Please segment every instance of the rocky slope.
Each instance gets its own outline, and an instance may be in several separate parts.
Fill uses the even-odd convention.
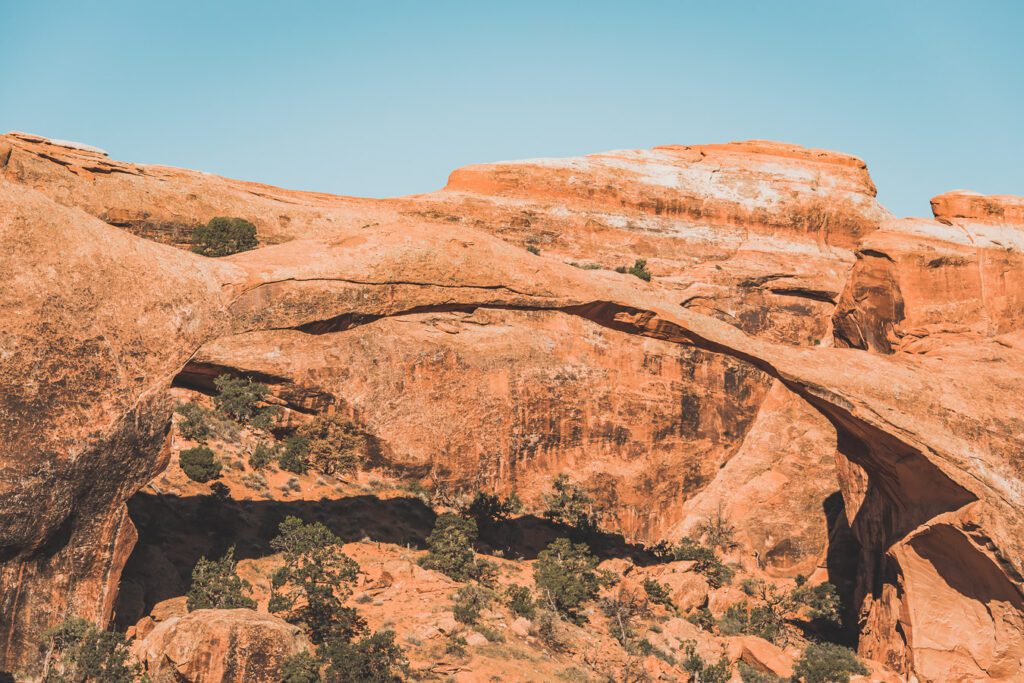
[[[167,466],[173,385],[201,390],[222,370],[259,377],[295,415],[342,410],[373,436],[381,468],[456,492],[480,488],[518,492],[532,503],[553,474],[567,471],[610,504],[610,522],[634,540],[653,541],[685,532],[712,510],[724,510],[739,528],[739,563],[780,578],[821,571],[844,591],[864,655],[920,680],[1013,680],[1024,657],[1021,417],[1024,411],[1020,199],[953,193],[934,199],[935,220],[893,219],[877,202],[864,163],[844,155],[764,142],[609,153],[574,159],[506,163],[461,169],[439,193],[388,200],[364,200],[288,191],[192,172],[111,161],[101,152],[15,133],[0,137],[0,270],[6,283],[0,303],[0,669],[31,668],[38,633],[70,612],[104,623],[112,617],[120,575],[136,537],[123,503]],[[179,250],[195,224],[219,214],[253,221],[264,248],[215,261]],[[646,258],[652,282],[608,270]]]

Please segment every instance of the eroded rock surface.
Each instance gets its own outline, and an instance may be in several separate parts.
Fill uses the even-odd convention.
[[[281,663],[288,657],[310,649],[311,645],[299,628],[274,616],[247,609],[216,610],[206,609],[171,617],[159,623],[143,638],[133,645],[134,653],[144,665],[146,673],[154,683],[177,683],[183,681],[190,683],[243,683],[279,680]]]

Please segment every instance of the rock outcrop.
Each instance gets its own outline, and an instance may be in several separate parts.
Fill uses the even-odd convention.
[[[865,238],[858,249],[857,260],[833,317],[838,344],[887,354],[897,350],[913,353],[936,352],[959,338],[984,339],[1024,328],[1024,222],[1020,198],[992,197],[960,192],[941,195],[932,200],[935,220],[911,218],[883,222],[879,230]]]
[[[144,664],[145,672],[154,683],[244,683],[279,680],[281,663],[288,657],[310,649],[311,645],[299,628],[274,616],[247,609],[216,610],[206,609],[191,612],[183,616],[173,616],[161,622],[133,646],[134,654]]]
[[[635,533],[656,536],[720,505],[748,519],[740,527],[744,542],[778,573],[826,565],[848,581],[863,654],[927,680],[1014,679],[1024,659],[1022,425],[1024,405],[1024,344],[1014,230],[999,222],[968,232],[971,252],[951,233],[976,210],[942,209],[926,229],[888,221],[861,162],[849,157],[766,143],[683,148],[466,169],[437,194],[386,201],[357,200],[283,191],[185,171],[120,164],[98,153],[19,136],[0,137],[0,268],[5,282],[0,311],[0,668],[29,665],[37,633],[70,612],[105,622],[134,533],[123,502],[165,466],[170,385],[221,367],[260,374],[291,404],[306,410],[345,409],[370,427],[391,464],[500,488],[566,468],[618,477],[621,522]],[[265,248],[217,261],[126,233],[149,235],[132,220],[200,222],[216,214],[242,215],[257,223]],[[568,265],[568,261],[627,266],[635,258],[648,258],[655,281]],[[833,541],[847,534],[846,562],[832,564]],[[962,325],[945,336],[912,332],[929,325]],[[492,435],[493,449],[468,446],[478,433]],[[535,212],[527,223],[506,220],[513,208]],[[522,248],[538,230],[539,257]],[[962,290],[975,278],[978,302]],[[779,314],[777,300],[801,302]],[[832,318],[840,346],[830,349]]]

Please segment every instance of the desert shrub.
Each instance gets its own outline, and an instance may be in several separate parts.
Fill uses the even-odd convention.
[[[529,588],[521,585],[513,584],[506,589],[505,597],[507,606],[515,615],[529,619],[532,619],[536,613],[536,605]]]
[[[178,424],[179,431],[183,437],[194,441],[203,442],[211,435],[211,428],[209,422],[209,411],[193,401],[179,405],[175,411],[183,417]]]
[[[777,642],[783,634],[785,623],[783,612],[774,604],[763,604],[751,605],[745,600],[728,607],[719,622],[718,626],[720,631],[726,635],[752,635],[760,637],[771,642]]]
[[[716,513],[706,516],[697,526],[698,537],[702,539],[708,547],[726,552],[739,546],[735,540],[735,528],[724,516],[720,507]]]
[[[213,609],[256,608],[256,602],[244,594],[251,588],[249,582],[236,575],[235,547],[233,546],[228,549],[220,560],[208,560],[205,556],[200,558],[193,569],[191,586],[187,594],[187,608],[191,611],[201,609]]]
[[[814,620],[819,620],[836,625],[841,625],[841,604],[836,587],[830,583],[823,583],[810,588],[800,581],[798,586],[792,591],[789,597],[790,604],[793,609],[807,608],[807,616]]]
[[[583,489],[577,485],[571,483],[567,475],[561,474],[552,481],[552,492],[544,497],[545,509],[542,515],[553,522],[567,526],[585,536],[597,532],[599,528],[598,513],[593,498]]]
[[[761,670],[756,667],[740,660],[737,663],[738,672],[743,683],[783,683],[784,680],[773,674]]]
[[[675,606],[671,598],[671,594],[667,586],[652,578],[646,578],[643,583],[643,587],[649,600],[653,603],[662,605],[671,610],[675,610]]]
[[[222,469],[221,464],[215,460],[213,451],[206,447],[201,446],[184,450],[179,453],[179,463],[181,468],[190,479],[197,482],[204,483],[220,476]]]
[[[230,500],[231,496],[230,488],[221,482],[215,482],[210,485],[210,489],[213,496],[219,503],[225,503]]]
[[[44,682],[53,683],[133,683],[142,672],[138,664],[130,664],[130,655],[124,634],[101,630],[87,620],[71,616],[55,627],[44,632],[40,650],[44,657]]]
[[[277,448],[264,442],[258,442],[249,457],[249,464],[255,470],[262,470],[273,462],[278,457]]]
[[[428,554],[419,561],[423,567],[439,571],[458,581],[464,581],[478,577],[479,568],[475,558],[474,547],[478,533],[476,522],[452,513],[445,513],[437,517],[431,534],[427,538]]]
[[[641,279],[649,282],[652,276],[650,272],[647,268],[647,261],[644,259],[636,259],[631,267],[621,266],[616,268],[616,272],[632,275]]]
[[[540,248],[532,244],[528,244],[525,249],[532,254],[539,255],[541,252]]]
[[[467,648],[468,644],[464,636],[456,632],[452,632],[447,636],[445,650],[446,654],[452,655],[460,657],[465,656],[467,652]]]
[[[696,651],[696,642],[692,641],[685,641],[685,657],[681,663],[684,669],[692,674],[695,680],[705,683],[727,683],[731,676],[731,669],[728,659],[724,656],[715,664],[708,664]]]
[[[798,680],[804,683],[848,683],[852,674],[867,675],[868,670],[852,651],[847,648],[838,645],[827,643],[812,643],[807,646],[794,668],[793,680]]]
[[[214,257],[225,256],[253,249],[258,246],[255,226],[250,222],[241,218],[233,217],[214,217],[205,225],[194,227],[192,235],[192,251],[205,256]]]
[[[330,416],[318,416],[298,429],[296,435],[289,439],[285,450],[292,450],[292,458],[300,459],[312,468],[329,475],[339,472],[343,473],[352,471],[364,461],[367,443],[365,435],[356,428],[354,424],[335,415]]]
[[[283,470],[297,474],[305,474],[309,468],[309,463],[306,456],[308,443],[304,436],[294,435],[286,440],[283,451],[278,458],[278,465]]]
[[[320,683],[320,675],[321,661],[309,652],[302,652],[290,656],[282,662],[280,675],[282,683]]]
[[[483,610],[489,606],[493,599],[493,594],[488,590],[472,584],[461,587],[453,593],[453,615],[456,620],[465,624],[474,624],[479,618]]]
[[[259,417],[274,412],[272,407],[261,408],[260,404],[269,392],[269,386],[241,377],[233,377],[227,374],[223,374],[214,379],[214,384],[218,392],[214,399],[215,408],[219,413],[240,423],[250,424]]]
[[[672,555],[675,560],[693,561],[695,570],[704,575],[710,585],[714,588],[718,588],[730,582],[735,575],[735,571],[720,560],[713,548],[708,547],[688,536],[684,536],[679,544],[672,549]]]
[[[506,498],[502,498],[497,495],[479,491],[469,504],[463,507],[462,511],[463,515],[474,519],[479,527],[492,527],[503,521],[507,520],[509,517],[522,511],[522,502],[514,491]]]
[[[637,619],[649,616],[650,612],[646,601],[633,591],[620,587],[615,594],[600,601],[601,610],[609,620],[612,633],[624,648],[631,653],[637,651],[632,641],[636,637],[634,625]]]
[[[574,544],[564,537],[554,541],[544,550],[539,553],[534,568],[534,579],[537,586],[549,603],[561,614],[575,623],[583,623],[587,619],[579,612],[582,605],[596,597],[599,589],[608,583],[607,578],[597,571],[598,559],[591,554],[586,544]]]
[[[306,524],[298,518],[289,516],[281,523],[278,534],[270,543],[272,549],[283,554],[285,563],[272,577],[272,589],[269,611],[283,614],[289,622],[301,625],[309,634],[311,640],[318,645],[328,641],[348,641],[365,630],[365,624],[354,609],[344,606],[343,602],[351,593],[351,585],[358,573],[358,564],[341,550],[342,541],[320,522]]]
[[[395,641],[394,631],[379,631],[354,643],[338,641],[332,641],[325,648],[325,658],[330,664],[324,676],[325,683],[400,683],[408,674],[408,662],[403,650]]]
[[[706,606],[702,606],[697,608],[686,616],[687,620],[704,630],[709,632],[713,631],[716,624],[716,619]]]
[[[258,472],[253,472],[242,475],[242,483],[249,488],[259,491],[264,491],[268,486],[266,478]]]

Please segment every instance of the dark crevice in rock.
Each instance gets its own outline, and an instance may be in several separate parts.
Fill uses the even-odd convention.
[[[794,287],[775,287],[768,290],[777,295],[797,297],[830,304],[835,304],[835,294],[825,291]]]

